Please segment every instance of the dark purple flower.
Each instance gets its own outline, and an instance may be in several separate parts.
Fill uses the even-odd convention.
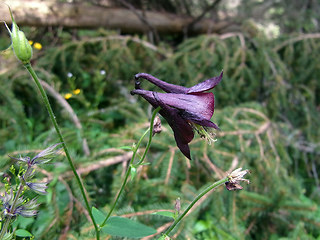
[[[214,95],[210,92],[208,93],[204,92],[213,88],[222,80],[223,71],[220,76],[211,78],[190,88],[180,86],[167,83],[156,78],[149,74],[141,73],[135,75],[136,83],[136,89],[130,92],[133,94],[138,94],[147,100],[154,108],[161,107],[160,113],[167,121],[173,130],[175,139],[178,147],[185,156],[191,159],[189,146],[188,145],[194,137],[194,129],[203,137],[207,137],[209,140],[213,140],[207,131],[210,128],[219,129],[216,124],[210,121],[211,118],[214,112]],[[137,81],[140,77],[147,80],[164,90],[167,93],[161,93],[140,89],[140,82]]]

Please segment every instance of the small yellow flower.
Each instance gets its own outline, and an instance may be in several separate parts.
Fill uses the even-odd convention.
[[[75,89],[74,91],[73,89],[73,94],[77,95],[80,94],[81,90],[79,89]]]
[[[64,96],[64,98],[68,100],[69,99],[73,96],[72,95],[71,93],[66,93]]]
[[[31,46],[33,43],[33,42],[34,41],[30,40],[28,41]]]
[[[42,44],[37,42],[35,42],[33,46],[35,49],[40,50],[42,49]]]

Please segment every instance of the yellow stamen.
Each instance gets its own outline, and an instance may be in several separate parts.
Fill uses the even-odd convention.
[[[215,142],[218,140],[214,138],[216,134],[214,133],[212,128],[210,128],[204,127],[200,125],[195,123],[191,123],[191,125],[197,132],[200,136],[201,138],[205,138],[208,141],[209,145],[213,142]]]

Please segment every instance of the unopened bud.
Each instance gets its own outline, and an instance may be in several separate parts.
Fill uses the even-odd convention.
[[[156,134],[161,132],[162,130],[161,124],[161,120],[160,120],[159,116],[156,116],[154,120],[153,127],[153,136]]]
[[[12,21],[12,29],[11,31],[8,29],[10,33],[12,41],[12,47],[17,58],[24,64],[28,63],[32,57],[32,48],[29,42],[25,36],[24,32],[21,31],[17,25],[14,19],[10,7],[9,9]]]
[[[131,180],[133,180],[137,174],[137,168],[136,167],[132,165],[131,168],[130,175],[131,173]]]
[[[180,212],[181,206],[181,202],[180,197],[176,199],[175,206],[176,215],[178,215]]]

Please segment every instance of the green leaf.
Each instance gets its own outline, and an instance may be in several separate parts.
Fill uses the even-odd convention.
[[[207,221],[202,220],[198,220],[200,221],[197,221],[194,227],[194,229],[195,233],[199,233],[203,231],[205,231],[209,229],[209,227],[207,223]]]
[[[143,166],[144,166],[152,164],[150,162],[146,162],[144,163],[139,164]]]
[[[97,224],[101,225],[105,219],[106,217],[101,211],[94,207],[92,207],[92,213],[94,218],[97,223]]]
[[[18,228],[18,227],[22,229],[24,229],[29,228],[27,227],[31,225],[35,222],[35,218],[29,218],[20,216],[19,215],[17,219],[12,225],[13,228]]]
[[[155,212],[151,214],[159,215],[172,218],[175,219],[175,214],[173,212],[167,211],[158,211],[160,212]]]
[[[30,237],[34,236],[28,231],[23,229],[18,229],[15,231],[15,235],[21,237]]]
[[[152,228],[138,222],[131,220],[127,218],[117,217],[111,217],[107,222],[107,223],[102,229],[103,232],[109,234],[113,236],[126,237],[135,238],[139,238],[151,235],[157,232],[156,231],[156,230]]]
[[[130,175],[131,173],[131,179],[132,181],[135,177],[137,173],[137,168],[133,166],[131,166]]]
[[[119,149],[128,150],[133,150],[133,147],[131,146],[122,146],[120,147],[119,148]]]

